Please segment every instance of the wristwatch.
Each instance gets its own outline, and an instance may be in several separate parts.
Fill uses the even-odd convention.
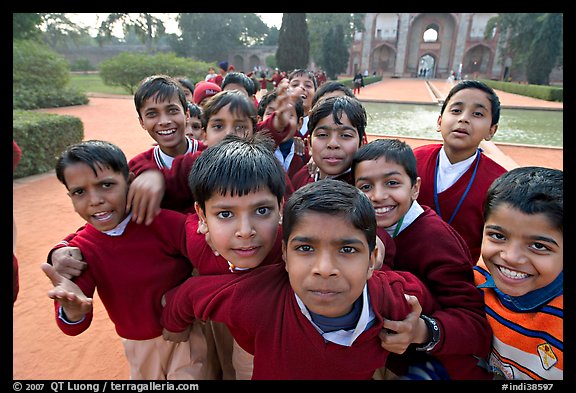
[[[424,320],[425,323],[428,328],[430,338],[429,342],[420,345],[415,348],[418,351],[423,351],[428,352],[432,350],[436,346],[440,340],[440,329],[438,324],[435,319],[428,316],[421,314],[420,318]]]

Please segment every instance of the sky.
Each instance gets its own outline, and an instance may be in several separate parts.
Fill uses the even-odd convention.
[[[91,28],[90,34],[94,35],[101,21],[105,19],[108,13],[68,13],[67,15],[71,21],[81,26]],[[283,13],[256,13],[263,21],[266,24],[270,27],[274,26],[279,29],[281,26]],[[166,33],[179,33],[177,24],[174,18],[175,14],[165,14],[159,17],[165,21]],[[119,25],[113,34],[117,36],[123,36],[122,31],[122,27]]]

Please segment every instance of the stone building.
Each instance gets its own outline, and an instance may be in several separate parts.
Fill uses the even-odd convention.
[[[492,13],[365,13],[365,32],[356,34],[350,56],[347,74],[354,75],[357,71],[391,77],[413,77],[446,78],[453,72],[458,76],[491,79],[506,79],[509,74],[510,59],[500,60],[498,41],[502,38],[498,31],[491,31],[488,39],[484,38],[487,21],[498,14]]]

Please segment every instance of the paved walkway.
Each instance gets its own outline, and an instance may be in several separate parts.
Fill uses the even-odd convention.
[[[442,101],[452,87],[446,80],[434,79],[428,81],[421,79],[406,79],[386,78],[379,82],[368,85],[362,88],[358,98],[364,101],[413,103],[418,104],[435,104],[438,102],[437,93]],[[551,110],[563,110],[563,102],[553,102],[519,95],[496,90],[503,108],[509,108],[538,109]]]
[[[418,104],[437,104],[439,100],[444,100],[452,85],[444,80],[434,79],[428,81],[421,79],[386,78],[379,82],[365,86],[357,96],[361,101],[411,103]],[[504,143],[484,142],[481,146],[487,154],[508,169],[519,166],[535,165],[563,169],[563,148],[552,148],[527,145],[520,145]],[[563,110],[563,102],[551,102],[496,90],[503,108],[539,109],[546,110]],[[438,141],[418,138],[399,137],[398,138],[404,140],[413,147],[429,143],[438,143]],[[379,136],[368,136],[374,138]]]

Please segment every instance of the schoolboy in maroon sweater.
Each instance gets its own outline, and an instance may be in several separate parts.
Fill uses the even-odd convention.
[[[162,328],[160,324],[161,298],[166,291],[178,285],[191,276],[192,268],[186,256],[185,214],[163,209],[150,226],[130,221],[130,214],[126,209],[126,201],[129,185],[133,177],[122,151],[113,144],[102,141],[85,141],[72,146],[63,152],[56,163],[56,176],[66,187],[75,210],[86,221],[86,225],[76,233],[70,244],[80,250],[88,266],[86,270],[71,283],[46,262],[42,268],[55,287],[47,293],[54,301],[57,326],[65,333],[74,337],[90,327],[93,314],[91,298],[96,289],[118,334],[122,338],[130,368],[130,379],[206,379],[207,353],[205,340],[199,324],[195,324],[192,334],[186,337],[187,342],[177,347],[162,340]]]
[[[226,323],[241,347],[254,355],[253,379],[370,379],[377,368],[385,364],[388,353],[380,344],[379,334],[383,318],[403,319],[411,309],[404,294],[416,295],[426,312],[432,312],[436,306],[425,286],[409,272],[374,271],[376,234],[374,210],[369,200],[354,187],[339,181],[328,179],[305,186],[295,192],[286,204],[283,217],[283,255],[286,263],[260,267],[242,275],[196,276],[167,294],[162,320],[165,327],[174,333],[165,336],[178,341],[178,332],[184,331],[196,319],[220,321]]]
[[[473,268],[475,264],[462,237],[430,208],[417,202],[420,182],[416,169],[416,159],[409,145],[397,139],[377,139],[363,146],[356,152],[352,164],[356,186],[369,197],[375,209],[379,231],[386,231],[392,236],[397,246],[392,269],[412,272],[426,284],[441,308],[432,314],[411,315],[406,322],[386,321],[385,327],[398,334],[383,332],[383,345],[398,352],[399,340],[406,339],[404,349],[411,345],[403,355],[390,357],[389,368],[406,379],[420,379],[413,369],[428,373],[430,379],[491,379],[489,374],[478,359],[485,359],[490,349],[492,333],[485,314],[482,295],[474,285]],[[408,336],[423,330],[430,330],[430,339],[425,342]]]
[[[444,101],[437,121],[438,131],[442,134],[443,144],[429,144],[414,148],[421,184],[418,202],[434,209],[442,219],[456,229],[466,242],[470,250],[474,262],[479,261],[484,222],[483,211],[487,191],[494,180],[507,170],[484,154],[479,147],[482,140],[490,141],[497,131],[500,114],[500,102],[494,90],[480,81],[466,80],[460,82],[453,87]]]

